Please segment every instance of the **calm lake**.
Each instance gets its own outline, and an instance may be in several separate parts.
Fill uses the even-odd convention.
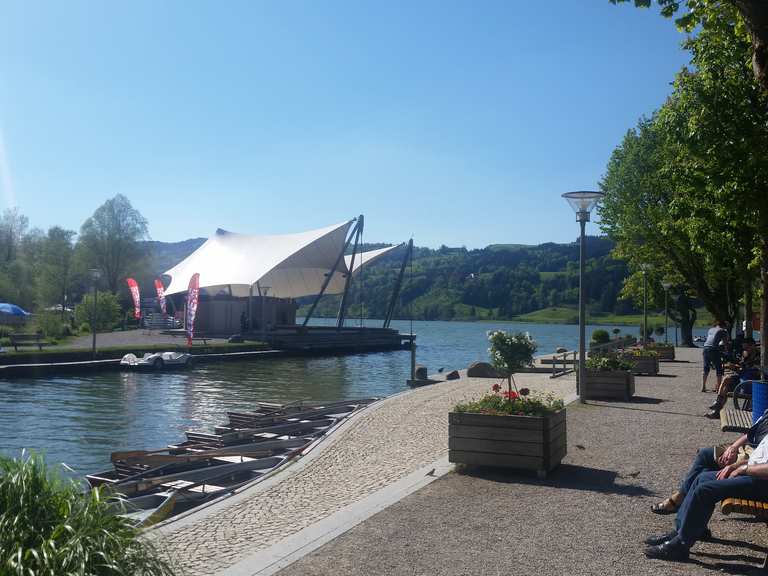
[[[255,400],[291,401],[300,399],[329,400],[389,395],[405,390],[410,368],[410,353],[405,351],[361,355],[305,358],[274,358],[245,362],[204,365],[190,371],[163,374],[120,372],[108,372],[92,375],[0,380],[0,453],[16,456],[24,447],[45,451],[50,462],[63,462],[81,474],[109,467],[109,453],[115,450],[157,448],[182,439],[186,429],[208,429],[226,420],[227,410],[250,410]],[[487,330],[498,329],[529,332],[539,345],[538,354],[550,353],[560,346],[574,349],[578,342],[578,326],[572,325],[415,321],[412,326],[418,342],[417,361],[427,366],[431,374],[441,367],[447,369],[464,368],[475,360],[487,360]],[[393,322],[393,327],[407,333],[410,329],[410,321]],[[623,333],[638,333],[637,327],[620,327]],[[588,326],[587,337],[597,326]],[[696,335],[705,333],[705,329],[696,329]],[[368,320],[367,325],[381,325]]]

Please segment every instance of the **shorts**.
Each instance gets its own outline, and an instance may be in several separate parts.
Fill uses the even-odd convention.
[[[720,351],[718,348],[708,347],[703,348],[704,372],[705,375],[709,374],[711,368],[714,367],[718,376],[722,376],[724,372],[722,363],[722,359]]]

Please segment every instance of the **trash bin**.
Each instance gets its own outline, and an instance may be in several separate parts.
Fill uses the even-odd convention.
[[[768,409],[768,382],[764,381],[752,381],[752,407],[753,411],[752,420],[753,424],[761,417],[766,409]]]

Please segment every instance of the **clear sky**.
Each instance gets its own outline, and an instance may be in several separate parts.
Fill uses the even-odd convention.
[[[325,226],[365,213],[367,241],[400,242],[413,234],[418,245],[480,247],[493,243],[568,242],[577,236],[578,224],[560,193],[596,187],[611,152],[641,115],[650,113],[664,101],[674,74],[687,60],[673,23],[653,11],[609,4],[608,0],[490,1],[247,1],[51,2],[0,0],[0,184],[3,206],[17,205],[35,227],[60,225],[77,230],[99,204],[120,192],[148,219],[153,240],[174,241],[211,234],[217,227],[244,233],[286,233]]]

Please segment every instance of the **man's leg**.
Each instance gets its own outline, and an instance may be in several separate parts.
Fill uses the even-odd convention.
[[[702,533],[706,528],[717,503],[725,498],[760,499],[765,497],[768,492],[768,481],[756,479],[750,476],[740,476],[723,480],[715,480],[716,472],[706,472],[701,474],[686,497],[681,507],[676,520],[678,536],[683,544],[688,547],[692,546],[700,537]]]
[[[715,459],[714,447],[700,448],[691,467],[684,478],[679,488],[679,491],[684,498],[689,492],[691,487],[696,480],[703,472],[719,470],[720,466]]]

